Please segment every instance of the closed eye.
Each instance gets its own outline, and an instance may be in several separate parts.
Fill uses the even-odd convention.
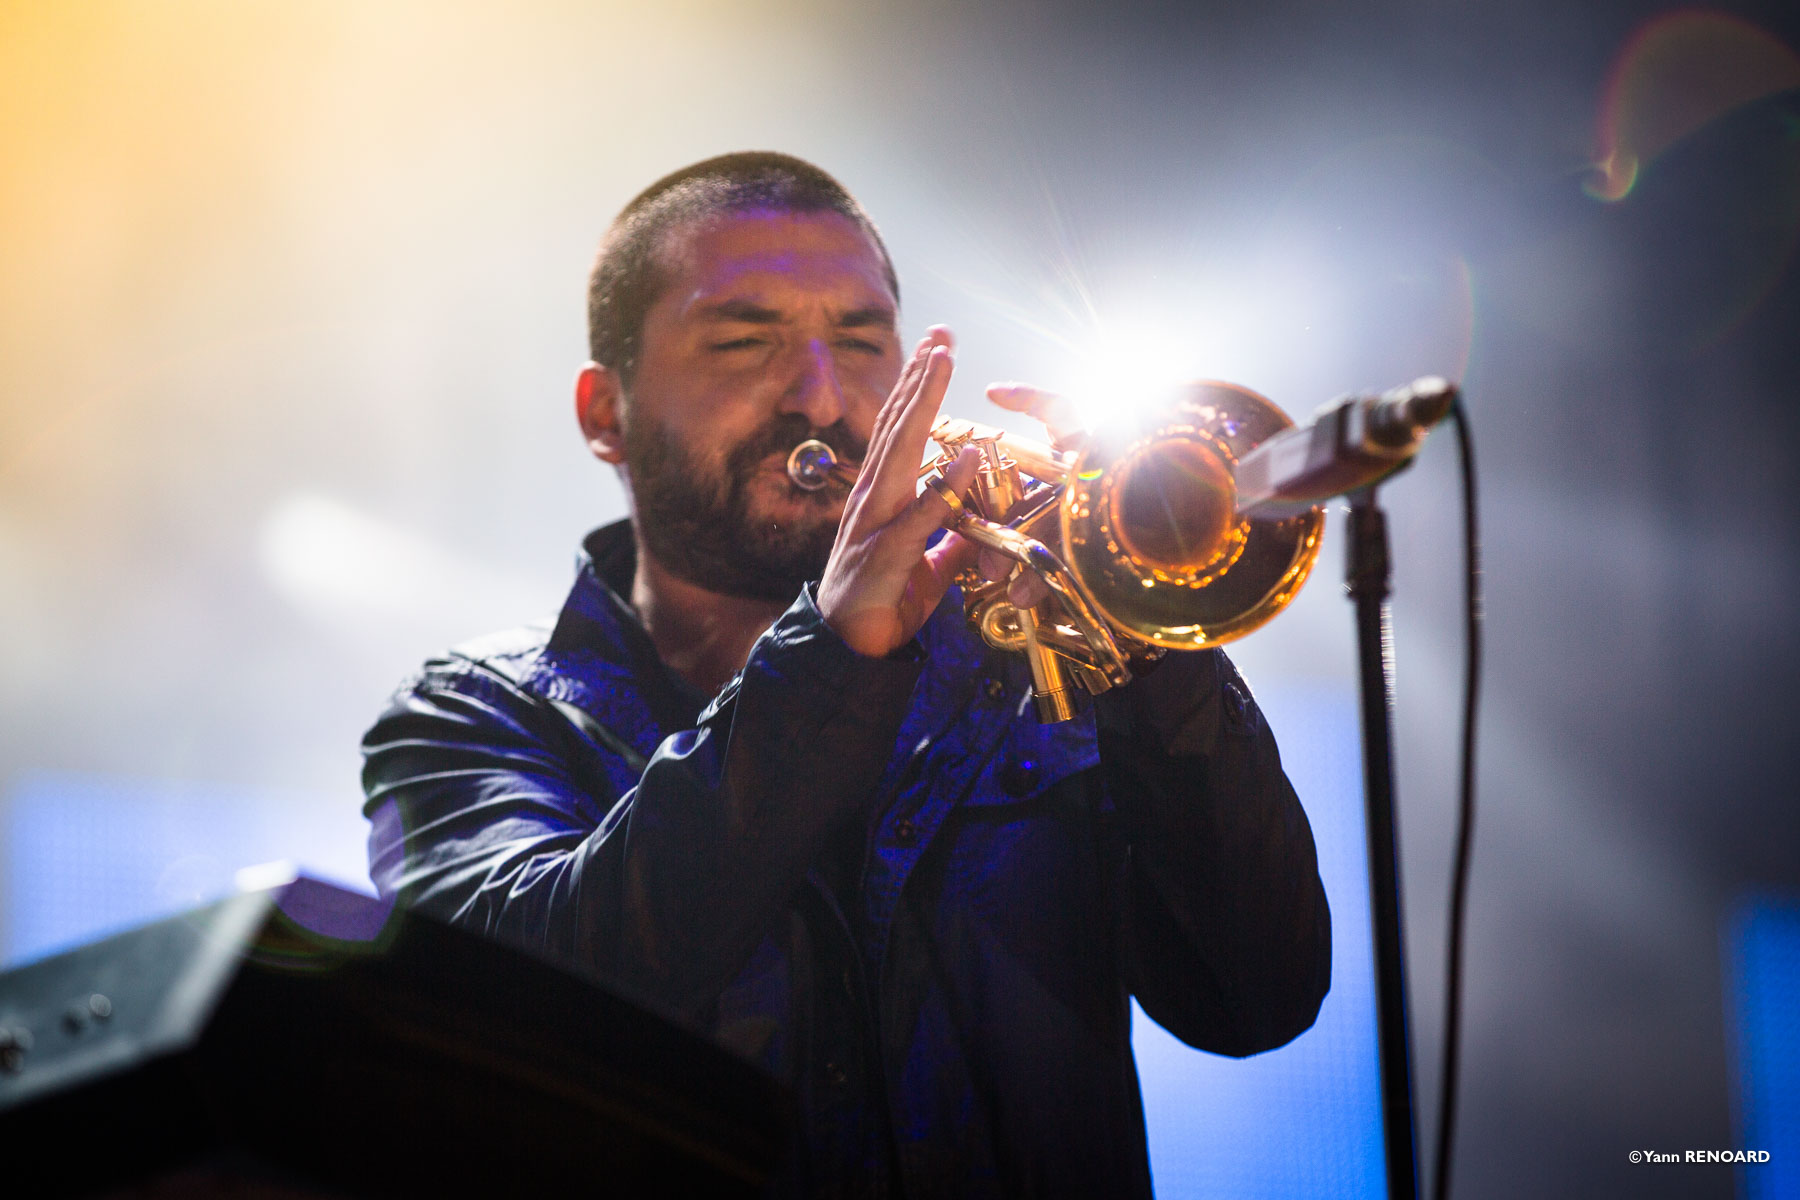
[[[748,336],[712,344],[710,348],[714,351],[723,352],[752,348],[766,344],[766,339],[752,336]]]

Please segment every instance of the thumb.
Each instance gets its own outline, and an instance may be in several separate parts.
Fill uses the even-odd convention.
[[[927,538],[933,530],[948,525],[962,510],[960,505],[954,505],[940,493],[939,486],[960,498],[964,496],[973,481],[980,462],[981,451],[973,445],[962,449],[953,463],[944,470],[941,484],[936,487],[927,487],[919,494],[906,518],[910,531]]]

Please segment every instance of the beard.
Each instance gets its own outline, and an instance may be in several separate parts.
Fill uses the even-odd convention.
[[[718,594],[772,601],[791,601],[804,583],[821,576],[838,528],[846,487],[835,482],[809,493],[781,477],[768,476],[770,483],[785,487],[799,510],[780,519],[754,511],[755,487],[770,455],[784,455],[809,437],[826,442],[840,458],[861,459],[867,446],[840,421],[821,431],[799,413],[784,413],[770,420],[728,453],[721,471],[711,471],[656,420],[635,413],[625,421],[625,451],[637,533],[643,547],[667,569],[687,581]]]

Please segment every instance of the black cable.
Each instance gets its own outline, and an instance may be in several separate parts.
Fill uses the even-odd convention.
[[[1460,394],[1453,405],[1462,482],[1465,550],[1465,624],[1466,652],[1460,793],[1447,948],[1445,1030],[1433,1192],[1435,1200],[1446,1200],[1448,1195],[1458,1079],[1461,1008],[1463,940],[1474,817],[1474,775],[1477,700],[1482,666],[1482,606],[1475,467],[1466,410]]]

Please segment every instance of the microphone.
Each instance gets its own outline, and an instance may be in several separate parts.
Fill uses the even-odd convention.
[[[1240,516],[1270,518],[1293,516],[1330,498],[1374,485],[1410,464],[1430,428],[1447,415],[1458,395],[1457,387],[1441,377],[1429,376],[1381,395],[1348,395],[1323,405],[1306,423],[1275,434],[1245,454],[1236,467],[1237,510]]]

